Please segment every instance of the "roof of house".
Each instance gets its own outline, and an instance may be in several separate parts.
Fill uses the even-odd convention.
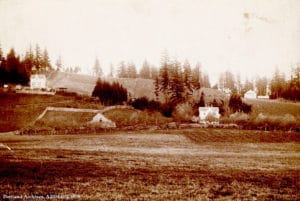
[[[32,79],[46,79],[46,78],[45,74],[34,74],[29,77]]]
[[[256,94],[256,92],[252,90],[250,90],[245,93],[246,94]]]

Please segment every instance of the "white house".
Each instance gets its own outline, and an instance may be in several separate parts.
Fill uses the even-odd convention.
[[[251,90],[247,91],[244,95],[244,98],[247,99],[256,99],[257,97],[257,93],[255,92],[256,91]]]
[[[210,116],[216,119],[218,123],[219,117],[220,119],[219,107],[199,107],[199,114],[200,122],[205,122],[207,121],[207,117]]]
[[[46,88],[46,76],[43,74],[34,74],[30,76],[30,88],[33,89],[39,89]]]

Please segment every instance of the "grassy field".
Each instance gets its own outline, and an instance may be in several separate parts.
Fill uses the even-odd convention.
[[[70,73],[60,72],[52,72],[48,77],[48,86],[52,88],[57,88],[64,87],[71,91],[87,95],[91,95],[94,88],[96,84],[97,78],[96,76],[84,75]],[[155,98],[154,89],[154,81],[149,79],[135,78],[137,79],[127,78],[114,78],[108,77],[110,78],[103,78],[110,82],[117,81],[127,89],[131,96],[136,98],[139,97],[146,96],[153,99]]]
[[[67,96],[57,95],[53,96],[47,95],[34,95],[26,94],[6,93],[0,92],[0,116],[1,114],[0,123],[0,132],[10,131],[20,129],[29,125],[33,123],[36,119],[48,106],[57,107],[71,107],[76,108],[99,109],[103,109],[103,106],[96,102],[90,101],[88,97],[82,96]],[[67,121],[65,119],[61,121]]]
[[[296,133],[228,130],[214,129],[190,129],[186,130],[161,131],[156,133],[147,132],[139,133],[116,133],[97,135],[73,135],[21,136],[2,134],[0,138],[0,142],[10,147],[11,151],[4,148],[0,149],[0,196],[24,196],[33,195],[43,197],[50,195],[73,198],[80,200],[299,200],[300,196],[300,153],[300,136]]]
[[[268,115],[278,115],[283,116],[286,114],[290,114],[296,117],[299,122],[300,120],[300,104],[299,102],[295,103],[295,102],[272,100],[258,100],[260,99],[252,100],[249,99],[244,102],[251,104],[252,106],[252,111],[251,115],[256,116],[261,113]]]
[[[118,127],[130,126],[143,125],[161,125],[172,121],[172,118],[168,118],[161,115],[161,113],[157,112],[150,112],[142,111],[134,109],[115,109],[109,111],[103,114],[106,116],[106,117],[115,122]]]

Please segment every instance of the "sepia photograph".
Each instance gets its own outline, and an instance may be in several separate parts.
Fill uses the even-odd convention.
[[[48,200],[151,201],[186,200],[190,201],[271,200],[295,201],[300,200],[300,0],[0,0],[0,200],[9,201],[13,200],[40,201]]]

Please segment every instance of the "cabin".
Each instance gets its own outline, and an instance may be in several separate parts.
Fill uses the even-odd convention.
[[[256,99],[257,97],[257,93],[255,92],[256,91],[251,90],[247,91],[244,95],[244,98],[247,99]]]
[[[30,76],[30,88],[33,89],[44,89],[46,88],[46,84],[47,80],[45,75],[43,74],[34,74]]]
[[[221,115],[220,115],[219,111],[219,107],[199,107],[199,115],[200,123],[206,123],[207,121],[212,122],[219,122],[219,119]]]

